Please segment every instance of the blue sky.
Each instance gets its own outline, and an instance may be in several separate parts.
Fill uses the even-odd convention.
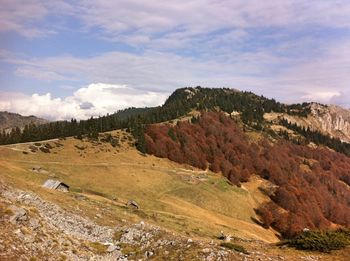
[[[106,114],[130,106],[152,106],[162,104],[168,95],[177,88],[187,86],[230,87],[242,90],[249,90],[287,103],[307,101],[316,101],[350,107],[350,2],[346,0],[307,0],[273,0],[269,1],[251,0],[188,0],[170,1],[104,0],[86,1],[0,0],[0,110],[7,110],[27,115],[31,114],[50,119],[84,118]]]

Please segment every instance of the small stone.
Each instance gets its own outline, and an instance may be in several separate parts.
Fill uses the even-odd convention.
[[[14,234],[19,235],[23,234],[22,233],[20,229],[18,229],[14,231]]]
[[[142,220],[139,224],[140,228],[143,229],[145,228],[145,222],[143,221]]]
[[[187,243],[192,243],[193,241],[190,237],[187,241]]]
[[[107,248],[107,252],[110,252],[108,253],[113,252],[117,250],[120,250],[120,247],[119,246],[111,245]]]
[[[38,220],[33,218],[32,217],[29,221],[29,226],[34,230],[38,229],[40,226],[40,224]]]
[[[145,253],[145,257],[148,258],[149,258],[155,254],[151,251],[146,251]]]
[[[207,253],[211,252],[211,249],[207,248],[206,248],[202,249],[202,251],[203,253]]]

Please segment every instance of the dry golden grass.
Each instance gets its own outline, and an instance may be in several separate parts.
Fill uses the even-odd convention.
[[[257,189],[262,181],[255,177],[241,188],[229,185],[222,176],[210,172],[206,173],[207,178],[203,180],[195,179],[202,171],[152,156],[143,156],[135,148],[128,146],[129,138],[119,147],[114,148],[108,143],[94,144],[88,141],[82,141],[71,138],[67,139],[59,141],[64,146],[52,148],[51,153],[40,152],[25,154],[21,152],[28,149],[28,144],[24,144],[0,147],[0,166],[2,170],[2,177],[7,182],[17,187],[34,191],[41,196],[62,206],[93,218],[102,223],[112,225],[124,219],[135,221],[143,220],[160,225],[168,229],[196,237],[214,238],[222,230],[234,236],[250,239],[257,239],[269,242],[279,241],[274,231],[264,229],[253,222],[251,218],[256,216],[253,209],[268,198]],[[41,188],[41,184],[47,179],[54,177],[70,185],[71,193],[62,193]],[[127,208],[125,204],[131,198],[139,203],[140,211]],[[48,172],[38,173],[32,171],[33,166],[39,166]],[[127,136],[125,132],[117,131],[112,135]],[[79,200],[75,197],[81,194],[85,196],[87,200]],[[100,219],[95,217],[98,212],[104,217]],[[187,182],[191,178],[198,182]],[[54,140],[49,143],[54,145]]]

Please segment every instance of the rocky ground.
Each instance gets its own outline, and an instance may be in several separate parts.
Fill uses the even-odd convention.
[[[32,192],[27,192],[8,187],[2,184],[0,188],[0,225],[2,233],[0,241],[0,260],[144,260],[148,259],[191,260],[228,260],[232,251],[222,249],[216,245],[205,245],[192,239],[179,237],[164,231],[157,227],[141,222],[137,224],[126,224],[119,227],[107,227],[101,226],[88,219],[69,212],[52,203],[43,200]]]
[[[128,260],[254,260],[292,260],[278,254],[267,254],[260,250],[267,246],[260,242],[254,242],[255,247],[249,248],[249,253],[239,250],[232,250],[219,246],[220,242],[198,240],[179,236],[142,221],[136,224],[129,224],[125,220],[125,224],[115,227],[102,226],[89,219],[63,209],[55,204],[42,199],[32,192],[19,190],[0,183],[0,226],[1,230],[0,245],[0,260]],[[319,256],[306,255],[299,257],[304,260],[320,260]]]

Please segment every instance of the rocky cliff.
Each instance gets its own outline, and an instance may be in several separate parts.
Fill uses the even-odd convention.
[[[350,143],[350,110],[348,110],[338,106],[332,105],[327,106],[319,104],[313,103],[311,106],[311,113],[308,118],[311,120],[314,125],[311,126],[325,133],[330,135],[330,136],[339,138],[343,141]]]
[[[278,124],[279,119],[285,119],[294,124],[295,123],[299,126],[310,129],[315,131],[319,131],[324,134],[337,138],[345,142],[350,143],[350,110],[334,105],[325,105],[316,103],[312,103],[308,105],[310,109],[310,113],[305,117],[298,116],[285,113],[266,113],[263,117],[267,120]]]

